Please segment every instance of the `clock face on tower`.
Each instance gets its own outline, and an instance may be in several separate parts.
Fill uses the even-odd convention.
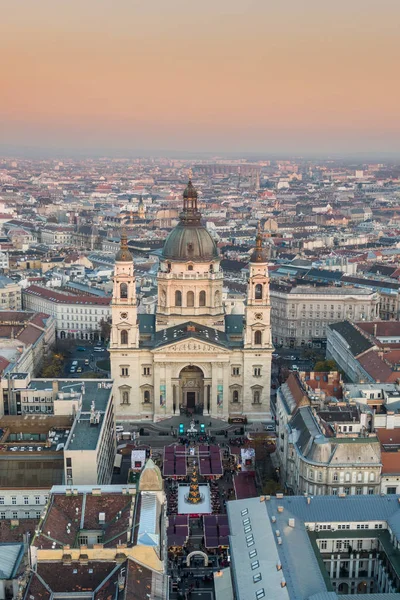
[[[121,319],[127,319],[128,315],[128,313],[124,312],[120,314]]]
[[[260,320],[264,317],[263,316],[262,313],[256,313],[255,315],[255,319]]]

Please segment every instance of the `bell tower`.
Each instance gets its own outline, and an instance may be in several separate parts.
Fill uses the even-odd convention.
[[[245,332],[244,347],[258,349],[272,349],[271,336],[269,287],[268,260],[267,253],[263,247],[262,236],[260,228],[257,233],[256,242],[256,246],[251,256],[249,265],[250,273],[248,284],[247,297],[247,301],[245,313]]]
[[[139,337],[137,315],[136,281],[134,271],[134,267],[133,258],[128,248],[126,229],[122,230],[120,248],[116,256],[113,283],[113,292],[111,308],[112,316],[112,324],[110,344],[110,350],[121,350],[139,347]]]

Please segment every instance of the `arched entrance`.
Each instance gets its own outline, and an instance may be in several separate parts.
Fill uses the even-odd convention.
[[[196,366],[190,365],[181,370],[179,378],[180,393],[181,403],[181,407],[192,412],[202,413],[204,405],[204,375],[202,370]]]
[[[193,551],[187,556],[186,561],[187,567],[190,567],[190,559],[194,556],[201,556],[204,560],[204,566],[207,567],[208,565],[208,558],[207,554],[201,551]]]
[[[363,581],[359,583],[357,587],[357,594],[367,594],[368,592],[368,583],[365,581]]]

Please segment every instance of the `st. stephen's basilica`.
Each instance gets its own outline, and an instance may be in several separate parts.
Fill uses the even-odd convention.
[[[223,278],[217,246],[207,229],[202,225],[197,203],[197,193],[190,180],[183,194],[183,208],[179,224],[168,234],[160,259],[157,277],[158,299],[156,314],[138,314],[133,256],[129,252],[126,235],[122,234],[120,251],[116,254],[112,306],[112,325],[110,345],[111,366],[117,419],[121,421],[159,420],[180,414],[181,410],[218,418],[246,416],[250,420],[267,419],[270,415],[270,385],[272,345],[271,338],[268,264],[260,232],[257,236],[255,248],[250,257],[247,296],[244,315],[225,315],[222,298]]]

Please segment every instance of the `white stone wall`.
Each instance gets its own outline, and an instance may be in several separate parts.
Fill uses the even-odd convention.
[[[175,394],[175,414],[179,414],[179,377],[181,370],[190,365],[198,366],[204,374],[204,386],[209,385],[211,394],[210,415],[214,417],[226,418],[234,414],[244,414],[248,417],[267,419],[270,415],[270,350],[259,352],[252,350],[227,350],[192,338],[154,351],[144,349],[124,351],[120,350],[111,352],[111,366],[113,377],[117,420],[133,420],[140,419],[144,421],[151,419],[159,420],[173,415],[173,385],[177,386]],[[166,406],[160,406],[160,385],[166,385]],[[218,385],[223,385],[223,405],[217,405]],[[260,389],[260,404],[254,404],[254,389]],[[151,404],[144,404],[144,391],[150,391]],[[239,403],[232,402],[233,390],[239,390]],[[123,391],[129,391],[129,404],[123,404]],[[204,391],[204,409],[207,413],[207,395]],[[233,375],[233,367],[239,368],[239,375]],[[260,375],[255,375],[255,368],[260,368]],[[145,370],[150,368],[150,375],[145,375]],[[128,369],[127,375],[122,375],[123,369]]]
[[[325,339],[327,335],[327,326],[331,323],[347,319],[356,321],[367,320],[372,320],[379,315],[379,295],[373,292],[364,294],[352,294],[349,288],[348,294],[336,293],[332,286],[332,293],[314,293],[314,288],[310,287],[312,293],[302,286],[305,292],[295,291],[289,293],[272,289],[270,293],[271,305],[271,322],[273,343],[285,346],[299,346],[308,344],[314,339]]]
[[[0,519],[23,519],[25,518],[38,519],[48,499],[50,489],[3,489],[0,489]]]

